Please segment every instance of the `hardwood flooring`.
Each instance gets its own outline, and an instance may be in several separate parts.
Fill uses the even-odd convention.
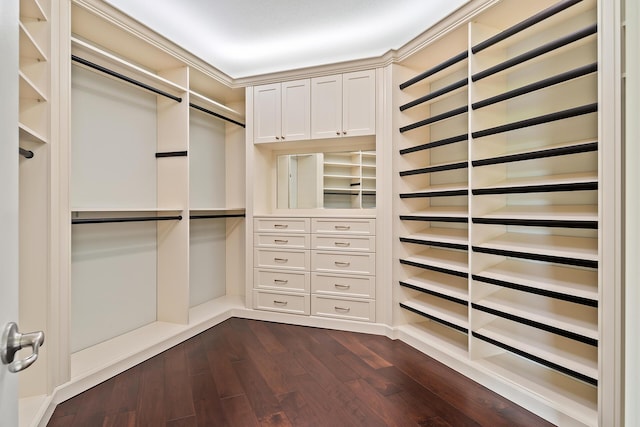
[[[468,426],[515,427],[551,426],[547,422],[401,342],[379,336],[232,318],[177,346],[59,405],[50,420],[48,427],[74,427],[159,426],[173,427],[214,426],[246,427],[251,426],[367,426],[464,427]]]

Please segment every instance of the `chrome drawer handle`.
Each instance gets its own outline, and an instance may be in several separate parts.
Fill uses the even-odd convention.
[[[274,228],[280,229],[284,229],[288,228],[288,224],[274,224]]]
[[[334,287],[338,289],[350,289],[350,285],[340,284],[336,283],[335,285],[334,283]]]
[[[274,279],[274,283],[277,284],[287,284],[288,282],[288,280],[278,279]]]
[[[274,258],[274,261],[277,262],[284,263],[288,262],[288,259],[284,258]]]
[[[350,242],[336,242],[338,241],[334,242],[334,245],[340,247],[348,247],[350,246]]]
[[[276,305],[282,305],[286,306],[288,303],[287,301],[273,300],[273,303]]]
[[[337,230],[350,230],[350,226],[346,225],[336,225],[333,227]]]
[[[346,262],[336,261],[333,263],[337,266],[342,267],[346,267],[350,266],[350,262]]]
[[[288,240],[279,239],[275,239],[274,242],[276,244],[287,244],[288,242]]]
[[[346,307],[344,307],[334,306],[335,311],[348,312],[350,311],[350,308]]]

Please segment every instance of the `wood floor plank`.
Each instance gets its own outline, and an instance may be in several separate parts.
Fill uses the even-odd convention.
[[[326,427],[360,426],[475,427],[547,427],[551,424],[403,343],[380,336],[232,318],[59,405],[49,421],[48,427],[130,427],[237,427],[265,426]]]
[[[139,395],[137,401],[137,421],[139,426],[144,427],[150,427],[164,425],[165,420],[164,411],[165,393],[164,370],[164,353],[146,361],[140,365],[140,380]],[[168,394],[170,399],[170,392]]]
[[[165,399],[164,406],[165,420],[169,421],[181,419],[186,417],[195,416],[195,410],[193,404],[193,398],[191,392],[191,385],[188,374],[187,361],[183,345],[179,345],[170,349],[165,352],[164,375],[164,389],[171,392],[171,399]]]

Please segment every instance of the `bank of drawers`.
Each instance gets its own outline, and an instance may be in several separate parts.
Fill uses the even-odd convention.
[[[311,218],[254,218],[254,308],[273,311],[364,321],[375,321],[375,219]]]

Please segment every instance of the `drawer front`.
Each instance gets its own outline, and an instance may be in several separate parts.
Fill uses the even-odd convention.
[[[311,314],[315,316],[319,316],[371,322],[375,321],[375,302],[372,300],[363,300],[336,298],[314,295],[311,300]]]
[[[351,276],[320,273],[313,273],[311,279],[311,291],[315,294],[320,294],[346,297],[371,298],[375,298],[375,276]]]
[[[258,247],[263,247],[299,249],[310,249],[310,234],[290,234],[268,233],[255,234],[254,235],[254,245]]]
[[[258,290],[254,290],[254,308],[256,309],[306,315],[310,315],[310,296],[307,294],[292,294],[273,292]]]
[[[259,289],[281,290],[295,292],[309,292],[310,288],[310,273],[306,272],[277,271],[258,269],[254,269],[254,288]]]
[[[356,251],[375,252],[375,236],[354,236],[332,235],[312,234],[312,249],[327,250]]]
[[[375,274],[375,253],[354,253],[331,251],[312,251],[312,270],[316,272],[349,273],[354,274],[371,275]]]
[[[312,230],[312,233],[327,234],[348,234],[371,235],[375,235],[375,219],[343,219],[321,218],[313,218],[311,226]]]
[[[310,256],[309,251],[303,250],[284,250],[268,249],[254,248],[254,267],[261,268],[287,269],[290,270],[309,270],[310,260]]]
[[[254,218],[254,231],[258,233],[267,232],[292,233],[309,233],[310,229],[310,218]]]

